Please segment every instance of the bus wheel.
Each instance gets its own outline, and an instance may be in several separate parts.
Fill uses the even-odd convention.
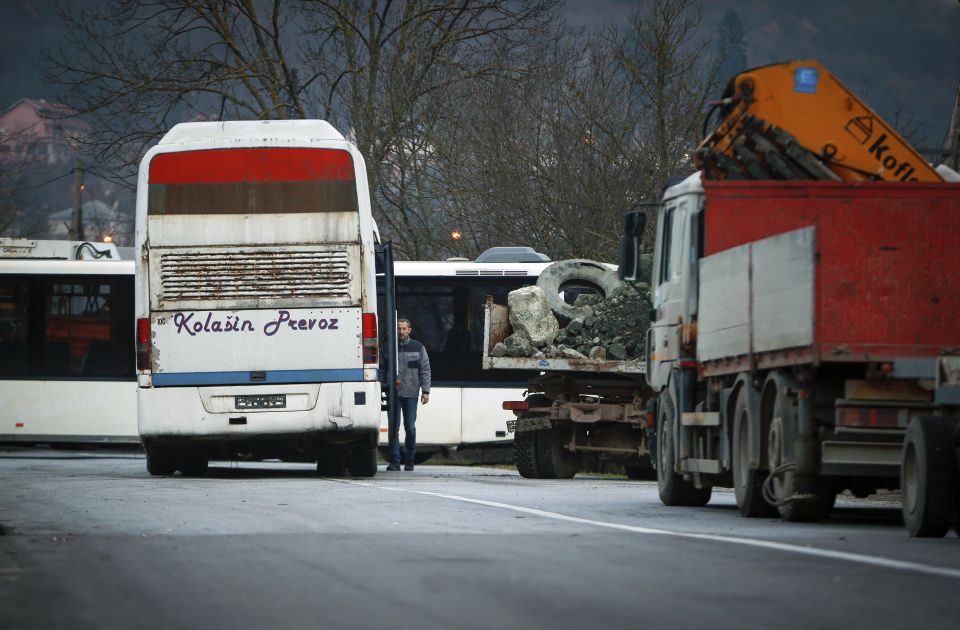
[[[346,468],[345,458],[343,453],[338,452],[334,453],[325,453],[317,460],[317,471],[321,476],[336,477],[344,475]]]
[[[735,407],[732,444],[733,456],[733,474],[734,488],[737,507],[742,515],[749,518],[772,516],[776,514],[776,508],[765,501],[763,497],[762,488],[765,477],[764,471],[751,468],[750,437],[750,412],[748,408],[747,383],[739,388]]]
[[[377,471],[377,450],[375,447],[363,446],[356,446],[351,449],[348,455],[347,467],[353,477],[374,477]]]
[[[177,467],[175,458],[167,450],[154,446],[148,446],[146,449],[146,466],[148,473],[152,476],[172,476],[176,471]]]
[[[957,506],[958,475],[952,424],[948,419],[935,416],[919,416],[911,421],[906,433],[901,462],[902,511],[905,524],[911,537],[943,537],[952,524]]]
[[[657,476],[659,496],[663,505],[674,506],[705,506],[709,501],[712,494],[712,488],[698,488],[675,473],[673,446],[674,438],[673,427],[676,420],[674,416],[673,404],[669,397],[664,395],[659,405],[659,414],[657,426]]]
[[[190,477],[200,477],[206,475],[208,468],[208,460],[205,456],[199,455],[183,456],[178,467],[183,476]]]
[[[537,453],[537,448],[538,444],[537,435],[538,431],[523,431],[515,434],[513,446],[514,462],[520,475],[525,478],[532,479],[540,479],[540,474]]]
[[[571,431],[561,427],[554,427],[536,432],[539,442],[538,446],[539,468],[543,478],[554,479],[572,479],[579,470],[579,459],[576,453],[572,452],[566,448],[566,444],[570,441]]]

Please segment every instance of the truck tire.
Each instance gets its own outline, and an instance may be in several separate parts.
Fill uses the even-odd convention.
[[[146,468],[148,473],[152,476],[171,476],[177,471],[177,461],[175,456],[167,449],[150,445],[145,446],[146,454]]]
[[[954,428],[950,420],[937,416],[919,416],[911,421],[906,432],[901,462],[902,509],[904,522],[911,537],[941,537],[945,535],[956,517],[957,508],[958,476],[954,437]]]
[[[513,448],[514,462],[518,471],[523,478],[532,479],[540,479],[540,474],[537,453],[537,446],[538,442],[537,435],[540,431],[523,431],[515,434]]]
[[[585,307],[577,308],[565,302],[560,294],[564,286],[588,287],[597,289],[603,298],[608,297],[617,287],[624,285],[617,277],[616,272],[595,261],[582,259],[575,259],[556,262],[548,266],[538,277],[537,284],[544,292],[552,311],[556,314],[569,320],[586,316]]]
[[[776,507],[769,504],[763,497],[762,487],[767,471],[751,468],[750,429],[751,425],[748,406],[747,385],[742,385],[738,391],[734,414],[732,446],[732,458],[734,489],[737,506],[742,516],[749,518],[774,516],[777,512]]]
[[[366,445],[352,447],[347,456],[347,467],[350,473],[354,477],[367,478],[375,476],[377,469],[377,448]]]
[[[712,488],[698,488],[674,472],[674,458],[673,449],[674,435],[673,431],[676,421],[673,402],[664,394],[660,399],[657,427],[657,478],[659,495],[662,503],[669,506],[691,506],[698,507],[706,505],[711,498]]]
[[[542,478],[553,479],[572,479],[579,470],[579,459],[576,453],[569,451],[565,446],[569,441],[571,431],[562,427],[554,427],[536,432],[538,443],[537,451],[539,460],[539,468]]]
[[[782,519],[787,522],[815,522],[825,519],[833,509],[837,494],[832,485],[822,480],[808,481],[813,486],[798,493],[796,474],[790,469],[785,468],[771,480],[772,490],[777,502],[777,509]],[[768,443],[768,457],[771,473],[775,473],[781,466],[788,465],[792,459],[793,445],[788,439],[782,426],[783,418],[778,417],[773,419],[769,430]],[[778,391],[777,409],[779,409],[780,398],[782,394]]]

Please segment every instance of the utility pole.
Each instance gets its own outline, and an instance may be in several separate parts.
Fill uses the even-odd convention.
[[[85,240],[83,219],[82,214],[82,201],[81,194],[83,187],[83,167],[82,162],[78,161],[75,170],[73,194],[73,201],[72,224],[70,230],[70,240],[75,241],[80,241]]]
[[[957,93],[949,127],[947,139],[944,147],[945,151],[945,158],[944,163],[956,171],[960,171],[960,84],[958,84]]]

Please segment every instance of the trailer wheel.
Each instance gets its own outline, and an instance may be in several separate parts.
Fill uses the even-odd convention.
[[[537,449],[539,460],[539,468],[542,478],[555,479],[572,479],[579,470],[579,459],[576,453],[569,451],[566,447],[571,434],[570,430],[560,427],[555,427],[534,432],[539,442]]]
[[[657,428],[657,454],[658,458],[657,471],[657,478],[659,495],[662,503],[669,506],[703,506],[709,502],[712,492],[712,488],[698,488],[674,472],[674,457],[673,450],[675,418],[673,402],[665,394],[660,401]]]
[[[751,468],[750,429],[751,425],[747,399],[747,385],[743,385],[738,391],[735,408],[732,447],[734,488],[737,507],[742,515],[749,518],[774,516],[777,510],[763,498],[762,486],[767,471]]]
[[[177,466],[176,458],[166,449],[150,445],[146,445],[146,464],[147,472],[152,476],[171,476],[176,472]]]
[[[515,434],[513,446],[514,462],[521,476],[528,479],[539,479],[540,476],[537,453],[537,434],[540,431],[523,431]]]
[[[524,431],[515,433],[513,448],[514,462],[521,476],[530,479],[536,479],[543,478],[539,463],[538,444],[538,431]],[[551,404],[548,398],[542,394],[531,394],[526,399],[529,405],[535,407],[545,407]],[[524,412],[519,418],[531,417]],[[542,416],[538,413],[537,417]]]
[[[901,463],[902,513],[910,537],[943,537],[953,523],[957,510],[958,475],[952,423],[946,418],[935,416],[919,416],[911,421],[906,433]]]

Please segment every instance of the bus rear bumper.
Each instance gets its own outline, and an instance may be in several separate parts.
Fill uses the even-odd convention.
[[[272,435],[288,435],[324,432],[377,433],[380,416],[380,385],[376,382],[347,382],[340,383],[240,386],[139,388],[137,396],[139,435],[144,438],[167,436],[225,437],[231,439]]]

